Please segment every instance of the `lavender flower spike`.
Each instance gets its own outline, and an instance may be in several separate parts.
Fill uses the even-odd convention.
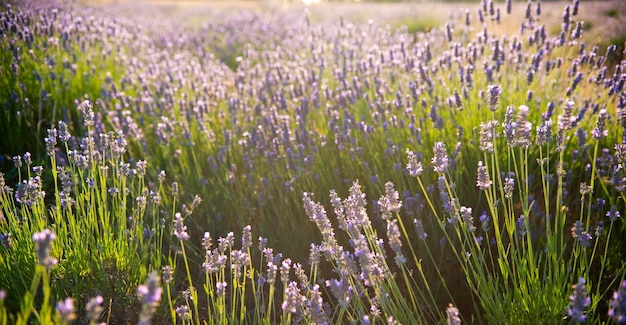
[[[161,299],[162,289],[160,286],[161,279],[156,271],[153,271],[148,274],[147,279],[145,285],[140,285],[137,290],[138,297],[140,298],[142,306],[141,312],[139,316],[139,324],[142,325],[150,324],[150,321],[159,304]]]
[[[423,168],[421,162],[419,162],[414,152],[408,149],[407,148],[406,152],[408,159],[407,169],[412,177],[417,177],[421,175],[423,171]]]
[[[33,234],[33,239],[35,244],[38,260],[39,265],[46,266],[44,267],[49,268],[57,264],[58,260],[50,255],[52,248],[52,242],[56,236],[51,230],[46,229],[41,232]]]
[[[489,188],[492,184],[492,182],[489,177],[488,168],[485,166],[483,166],[483,162],[479,161],[478,165],[477,174],[477,187],[481,189],[481,190],[485,190]]]
[[[502,89],[500,85],[494,84],[488,86],[488,92],[487,96],[489,108],[492,111],[498,110],[497,109],[502,91]]]
[[[444,173],[448,166],[448,158],[445,144],[442,142],[436,142],[433,148],[434,153],[434,157],[432,158],[433,168],[435,172],[440,173]]]
[[[446,310],[446,316],[447,324],[450,325],[460,325],[461,321],[459,311],[454,305],[450,304]]]
[[[585,279],[580,277],[578,283],[572,286],[573,290],[573,293],[570,297],[570,305],[568,309],[568,315],[574,323],[584,323],[586,320],[585,310],[589,305],[591,301],[587,294],[587,289],[585,285]]]
[[[174,226],[174,234],[179,240],[186,241],[190,238],[189,234],[186,231],[187,227],[183,225],[183,219],[180,213],[176,213],[175,215]]]
[[[84,101],[78,105],[78,110],[82,112],[85,126],[90,126],[94,125],[94,123],[95,115],[93,111],[93,107],[90,101],[86,100]]]
[[[618,324],[622,324],[626,323],[626,280],[623,280],[618,290],[619,291],[614,292],[613,297],[609,303],[609,308],[608,315],[614,322]]]
[[[71,298],[66,298],[65,300],[57,302],[56,307],[57,312],[63,323],[68,324],[72,322],[72,321],[76,319],[76,315],[74,311],[74,306],[73,299]]]

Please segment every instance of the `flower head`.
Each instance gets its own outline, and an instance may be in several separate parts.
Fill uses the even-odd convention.
[[[39,265],[49,268],[57,264],[58,260],[50,255],[52,248],[52,242],[56,236],[50,229],[46,229],[41,232],[33,234],[33,239],[35,243]]]
[[[183,219],[180,213],[176,213],[175,215],[174,226],[174,234],[179,240],[186,241],[190,238],[189,234],[186,231],[187,227],[183,224]]]
[[[502,91],[501,85],[493,84],[488,86],[487,98],[488,102],[489,108],[491,111],[495,111],[497,109]]]
[[[608,315],[614,322],[618,324],[622,324],[626,322],[626,280],[623,280],[618,290],[614,293],[612,298],[609,303],[609,308]]]
[[[378,205],[380,209],[381,213],[383,219],[387,220],[391,218],[392,214],[398,212],[402,206],[402,201],[399,200],[399,195],[394,186],[393,182],[387,182],[385,185],[385,192],[387,193],[378,200]]]
[[[57,302],[56,307],[57,312],[63,323],[68,324],[72,321],[76,319],[76,315],[74,311],[74,306],[73,299],[71,298],[66,298],[65,300]]]
[[[573,238],[578,240],[579,243],[584,247],[588,247],[591,245],[591,241],[592,237],[588,232],[583,222],[579,220],[577,220],[573,225],[571,229],[572,235]]]
[[[477,187],[481,189],[481,190],[485,190],[489,188],[492,184],[492,182],[489,177],[488,168],[485,166],[483,166],[483,162],[479,161],[478,165],[477,174]]]
[[[408,149],[406,151],[408,159],[407,169],[412,177],[416,177],[421,175],[423,171],[422,164],[418,160],[414,152]]]
[[[94,108],[89,100],[86,100],[79,104],[78,109],[78,110],[82,112],[85,126],[92,126],[94,123],[95,115],[92,108]]]
[[[436,142],[433,148],[434,153],[434,157],[432,159],[433,168],[435,172],[440,173],[444,173],[448,166],[449,161],[448,158],[445,144],[442,142]]]
[[[584,323],[586,319],[585,310],[589,305],[591,301],[587,294],[587,289],[585,285],[585,279],[580,277],[578,283],[572,286],[573,290],[573,293],[570,297],[570,305],[568,309],[568,316],[571,317],[572,321],[576,323]]]
[[[85,306],[85,310],[87,314],[87,318],[89,319],[90,323],[96,323],[100,317],[103,311],[103,309],[102,305],[104,301],[102,296],[99,295],[93,298],[92,298],[87,302]]]
[[[191,319],[191,313],[188,305],[184,304],[176,308],[176,313],[177,315],[183,322],[188,321]]]
[[[617,207],[616,205],[612,205],[610,210],[606,213],[606,215],[612,222],[615,221],[620,218],[620,213],[617,209]]]
[[[137,294],[141,301],[142,307],[141,312],[139,318],[139,324],[149,324],[152,317],[161,300],[162,288],[160,287],[160,283],[161,279],[156,271],[153,271],[148,274],[147,279],[145,285],[140,285],[137,289]]]
[[[418,235],[418,238],[422,239],[420,240],[425,240],[427,237],[428,236],[424,229],[423,225],[422,220],[418,219],[414,219],[414,221],[413,221],[416,227],[416,231]]]

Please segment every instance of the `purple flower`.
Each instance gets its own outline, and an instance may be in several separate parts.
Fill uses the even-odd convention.
[[[514,142],[515,132],[515,125],[513,120],[513,116],[515,112],[515,106],[511,105],[507,107],[503,124],[503,132],[504,132],[507,143],[509,146],[513,146],[515,141]]]
[[[483,212],[479,218],[479,222],[480,220],[482,230],[485,232],[489,231],[490,221],[490,216],[485,212],[487,211]]]
[[[515,136],[514,145],[520,145],[523,149],[528,149],[531,143],[531,136],[532,124],[528,120],[529,111],[529,107],[525,105],[520,105],[518,108],[518,112],[516,117],[515,126],[515,130],[514,132]]]
[[[74,311],[74,303],[72,298],[66,298],[65,300],[57,302],[56,307],[57,312],[63,323],[68,324],[72,321],[76,319],[76,315]]]
[[[52,243],[56,236],[51,230],[46,229],[41,232],[33,234],[33,239],[35,244],[38,260],[39,265],[49,268],[57,264],[58,260],[50,255],[52,248]]]
[[[310,291],[310,297],[307,301],[308,312],[310,315],[312,324],[329,324],[326,314],[324,310],[324,305],[322,295],[319,289],[319,285],[315,284]]]
[[[578,241],[582,246],[586,248],[590,246],[592,238],[592,237],[587,231],[585,226],[583,222],[579,220],[577,220],[573,225],[571,229],[572,235],[572,237]]]
[[[479,161],[478,165],[477,174],[477,187],[481,189],[481,190],[485,190],[489,188],[492,184],[492,182],[489,177],[488,168],[485,166],[483,166],[483,162]]]
[[[445,144],[442,142],[436,142],[433,148],[434,153],[434,157],[432,159],[433,168],[435,172],[440,173],[444,173],[447,168],[449,163]]]
[[[172,267],[168,265],[167,265],[162,268],[162,277],[163,281],[167,284],[171,283],[173,280],[173,272],[174,274]]]
[[[282,309],[288,313],[295,314],[303,305],[306,299],[300,294],[300,290],[297,285],[297,282],[293,281],[286,286],[285,291],[285,299],[282,304]]]
[[[252,247],[252,236],[251,227],[252,226],[248,225],[244,227],[242,233],[242,249],[247,249],[251,247]]]
[[[505,198],[509,199],[512,198],[514,188],[515,184],[514,178],[510,177],[506,177],[504,181],[504,186]]]
[[[491,111],[493,111],[497,110],[500,99],[500,96],[502,92],[502,89],[500,85],[496,84],[493,84],[488,86],[487,97],[488,102],[488,106]]]
[[[414,223],[416,227],[416,231],[418,236],[421,240],[425,240],[427,237],[428,236],[424,229],[423,225],[422,220],[418,219],[414,219]]]
[[[176,213],[175,215],[174,226],[174,234],[179,240],[186,241],[190,238],[189,234],[186,232],[187,228],[183,223],[183,219],[180,213]]]
[[[607,118],[607,113],[606,109],[601,109],[599,113],[595,128],[592,131],[592,135],[594,139],[598,140],[604,138],[608,136],[608,131],[605,126]]]
[[[402,245],[400,232],[397,224],[397,220],[387,220],[387,235],[389,240],[389,244],[396,255],[396,262],[399,266],[407,262],[402,253]]]
[[[570,297],[570,304],[568,310],[568,315],[574,323],[584,323],[586,319],[585,310],[589,305],[591,301],[587,294],[587,289],[585,285],[585,279],[580,276],[578,283],[572,286],[573,290],[573,293]]]
[[[494,149],[493,140],[496,135],[495,130],[499,125],[498,121],[493,120],[486,123],[481,122],[480,125],[481,129],[479,134],[480,136],[479,144],[481,150],[486,152],[493,153]]]
[[[414,152],[407,149],[406,151],[408,158],[407,170],[408,170],[410,175],[413,177],[417,177],[421,175],[423,171],[422,164],[418,160]]]
[[[381,217],[385,220],[390,219],[393,213],[397,213],[402,206],[402,201],[399,200],[399,195],[397,191],[396,191],[392,182],[387,182],[385,185],[385,192],[387,193],[378,200],[378,204],[381,213]]]
[[[472,210],[472,208],[468,208],[468,207],[463,206],[460,208],[460,212],[461,218],[465,224],[466,228],[469,232],[474,232],[476,228],[473,223]]]
[[[267,275],[266,279],[269,284],[272,285],[275,283],[278,267],[272,262],[274,261],[271,261],[267,263]]]
[[[183,323],[190,320],[191,318],[191,313],[188,305],[184,304],[176,308],[176,313]]]
[[[618,290],[619,291],[614,292],[613,297],[609,303],[609,308],[608,315],[614,322],[618,324],[622,324],[626,323],[626,280],[623,280]]]
[[[218,296],[218,297],[222,297],[225,295],[226,289],[228,283],[226,282],[217,282],[216,285],[216,292]]]
[[[281,265],[280,274],[281,282],[285,285],[288,283],[289,279],[289,273],[291,269],[291,259],[287,258],[286,259],[282,261]]]
[[[68,131],[67,125],[63,121],[59,121],[58,124],[58,139],[63,142],[65,143],[69,140],[71,136],[69,132]]]
[[[86,303],[85,308],[88,320],[92,323],[97,323],[98,319],[100,318],[103,311],[103,309],[102,305],[104,301],[102,296],[99,295],[93,298],[92,298]]]
[[[526,235],[527,231],[526,222],[526,218],[524,215],[520,215],[520,216],[516,221],[516,231],[518,236],[522,237]]]
[[[92,108],[94,108],[89,100],[86,100],[84,101],[78,105],[78,110],[82,112],[85,126],[92,126],[94,123],[95,115]]]
[[[140,285],[137,289],[137,294],[141,301],[142,309],[139,318],[139,324],[149,324],[151,318],[159,304],[161,299],[162,289],[160,286],[160,277],[156,271],[153,271],[148,274],[147,279],[145,285]]]
[[[606,213],[606,216],[609,217],[610,221],[614,222],[615,221],[620,218],[620,213],[617,209],[617,207],[616,205],[612,205],[610,210]]]

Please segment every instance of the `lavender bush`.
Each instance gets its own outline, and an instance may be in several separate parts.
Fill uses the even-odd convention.
[[[3,7],[0,17],[0,100],[5,108],[0,115],[0,323],[232,323],[483,323],[623,322],[625,182],[626,136],[626,77],[623,44],[596,43],[594,21],[584,22],[578,0],[566,5],[483,1],[467,10],[453,11],[440,27],[416,32],[414,28],[395,28],[376,21],[323,20],[304,7],[292,6],[276,14],[253,10],[233,12],[197,11],[166,17],[149,6],[149,14],[131,18],[123,14],[129,7],[89,7],[35,2]],[[621,24],[605,15],[603,24]]]

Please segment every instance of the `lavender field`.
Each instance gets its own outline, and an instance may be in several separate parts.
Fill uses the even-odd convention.
[[[0,324],[515,324],[626,323],[626,208],[626,3],[619,1],[594,2],[484,1],[478,3],[324,4],[310,5],[244,1],[233,3],[172,2],[88,4],[48,1],[5,3],[0,12]]]

